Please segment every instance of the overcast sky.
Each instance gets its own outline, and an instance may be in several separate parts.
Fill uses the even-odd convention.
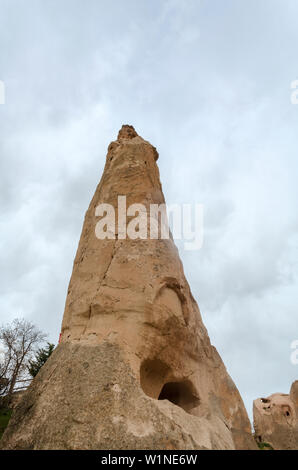
[[[290,362],[291,342],[298,339],[298,183],[298,106],[291,104],[291,82],[297,79],[298,0],[0,0],[0,78],[6,85],[6,103],[0,106],[0,164],[1,186],[0,202],[1,324],[23,315],[49,334],[49,340],[57,344],[69,279],[86,209],[101,175],[109,142],[115,140],[122,123],[132,124],[140,135],[157,147],[160,155],[159,164],[164,193],[168,203],[200,203],[204,205],[204,243],[201,250],[188,252],[179,247],[186,275],[210,336],[241,393],[250,414],[253,399],[276,392],[288,393],[292,381],[298,378],[298,366]]]

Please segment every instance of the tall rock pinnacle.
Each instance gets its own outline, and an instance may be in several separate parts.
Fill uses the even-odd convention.
[[[216,350],[211,344],[197,305],[185,278],[178,252],[172,239],[133,239],[124,235],[131,221],[131,214],[124,220],[120,205],[140,204],[149,212],[150,204],[164,204],[164,199],[157,165],[158,153],[153,146],[138,135],[132,126],[125,125],[119,132],[117,140],[109,145],[104,172],[86,214],[68,291],[61,333],[61,342],[35,379],[19,404],[3,437],[2,448],[17,449],[227,449],[254,448],[248,417],[239,393]],[[103,239],[98,237],[96,232],[100,218],[97,208],[102,204],[108,204],[115,209],[115,228],[110,230],[111,237]]]

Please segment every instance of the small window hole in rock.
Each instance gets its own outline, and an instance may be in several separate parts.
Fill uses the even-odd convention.
[[[152,398],[159,400],[167,400],[191,414],[193,409],[199,406],[199,399],[196,395],[196,393],[192,384],[189,380],[178,380],[174,378],[171,369],[161,361],[157,359],[153,360],[147,360],[142,363],[140,371],[141,386],[145,394]]]

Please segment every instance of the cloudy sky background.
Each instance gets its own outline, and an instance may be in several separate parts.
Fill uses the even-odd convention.
[[[157,147],[160,155],[159,166],[167,203],[200,203],[204,205],[204,245],[200,251],[188,252],[179,245],[186,275],[199,305],[212,342],[216,346],[241,393],[249,412],[254,398],[277,392],[287,393],[293,380],[298,378],[298,366],[290,363],[291,342],[298,339],[298,206],[298,144],[297,140],[298,106],[291,104],[291,82],[297,78],[298,0],[110,0],[0,0],[0,78],[6,84],[6,105],[0,105],[0,166],[1,184],[0,203],[1,323],[23,316],[47,332],[51,341],[57,344],[69,279],[85,213],[103,169],[107,147],[123,123],[133,124],[140,135]]]

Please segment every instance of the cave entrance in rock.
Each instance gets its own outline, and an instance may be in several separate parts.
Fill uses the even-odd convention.
[[[192,409],[197,407],[199,404],[199,399],[193,394],[192,389],[192,384],[186,380],[182,382],[171,382],[165,383],[159,395],[158,400],[167,400],[176,405],[180,407],[189,413]]]
[[[193,409],[199,405],[199,399],[192,383],[188,380],[174,380],[175,375],[169,366],[158,359],[154,359],[152,360],[145,360],[142,364],[140,370],[140,380],[141,386],[146,395],[157,400],[167,400],[191,414]]]

